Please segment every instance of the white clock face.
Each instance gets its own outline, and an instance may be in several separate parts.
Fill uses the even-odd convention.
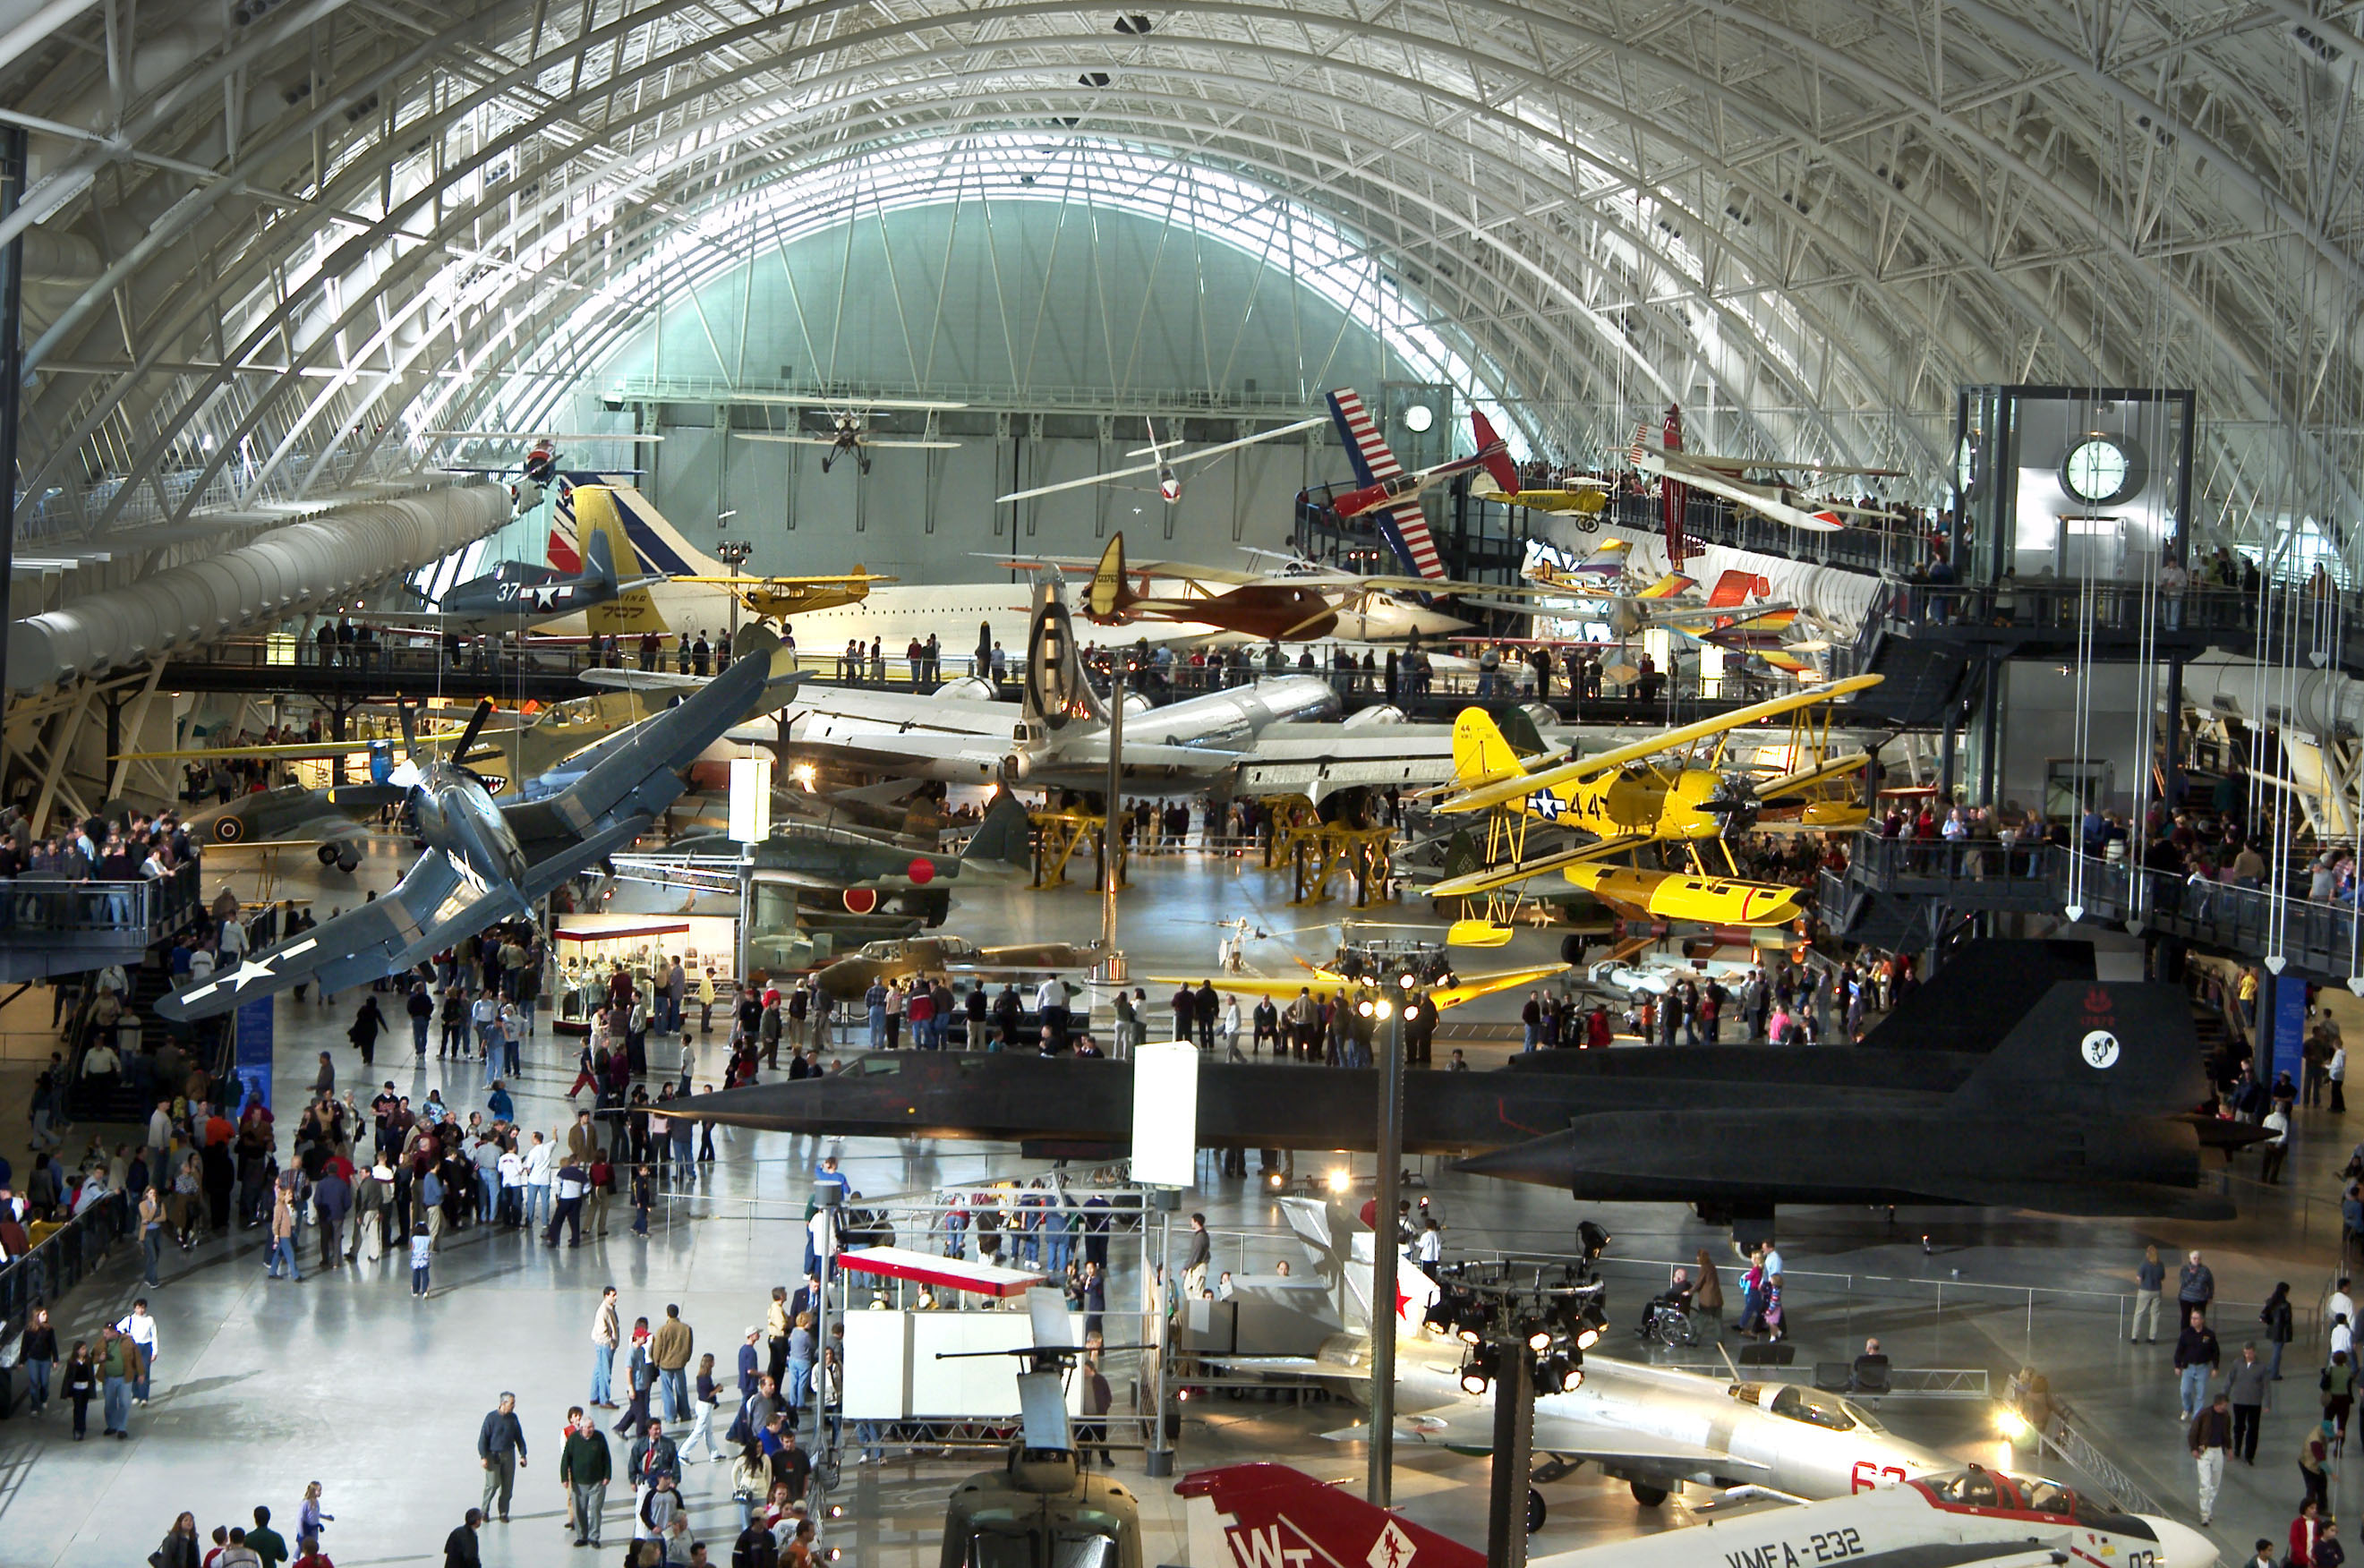
[[[1433,412],[1427,405],[1415,403],[1409,406],[1404,411],[1403,421],[1406,427],[1414,433],[1426,432],[1433,423]]]
[[[2098,437],[2085,439],[2070,450],[2062,469],[2063,483],[2073,496],[2089,505],[2107,504],[2121,499],[2128,488],[2132,464],[2126,450],[2114,440]]]

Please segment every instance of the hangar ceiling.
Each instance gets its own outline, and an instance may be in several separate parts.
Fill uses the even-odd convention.
[[[2200,393],[2202,490],[2252,538],[2296,515],[2351,519],[2364,403],[2356,328],[2359,286],[2355,26],[2297,0],[2201,6],[2102,0],[1292,1],[1124,11],[1042,0],[824,0],[805,4],[602,0],[234,0],[219,9],[19,0],[0,20],[8,121],[31,131],[33,183],[0,234],[27,231],[28,358],[20,530],[61,545],[184,548],[195,528],[416,469],[418,431],[550,411],[678,283],[685,246],[726,267],[766,249],[794,215],[763,191],[814,190],[1015,139],[1207,172],[1350,236],[1433,327],[1466,347],[1470,393],[1503,400],[1537,444],[1567,452],[1622,444],[1622,410],[1670,398],[1712,404],[1739,443],[1943,471],[1955,385],[1990,380],[2194,386]]]

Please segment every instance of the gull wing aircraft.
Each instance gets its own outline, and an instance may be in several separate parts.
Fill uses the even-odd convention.
[[[1017,502],[1053,494],[1110,483],[1145,473],[1155,473],[1157,493],[1167,505],[1178,505],[1182,495],[1182,482],[1176,471],[1177,465],[1215,458],[1246,447],[1321,426],[1327,420],[1318,416],[1251,435],[1187,451],[1178,450],[1186,444],[1180,437],[1160,442],[1153,417],[1147,419],[1150,446],[1124,453],[1127,458],[1146,457],[1150,461],[1081,478],[1013,492],[996,497],[995,505]]]
[[[686,788],[680,773],[763,694],[769,673],[769,659],[751,658],[675,707],[599,743],[599,756],[573,782],[543,798],[496,804],[482,781],[454,762],[432,761],[416,768],[407,800],[424,851],[391,893],[159,999],[155,1010],[172,1020],[211,1016],[310,980],[333,992],[401,971],[452,942],[504,917],[533,917],[540,901],[583,868],[633,842]],[[481,726],[491,706],[481,706],[470,728]]]
[[[1874,673],[1807,689],[1586,758],[1529,770],[1482,710],[1466,709],[1455,724],[1460,791],[1437,804],[1440,814],[1489,813],[1487,868],[1441,881],[1426,890],[1428,896],[1449,899],[1486,895],[1555,870],[1611,905],[1655,917],[1734,926],[1785,925],[1801,913],[1802,890],[1786,885],[1755,883],[1737,876],[1723,840],[1752,826],[1766,806],[1810,805],[1817,790],[1865,767],[1867,753],[1828,754],[1830,705],[1882,679]],[[1788,717],[1801,738],[1791,755],[1813,759],[1788,774],[1763,781],[1724,768],[1724,744],[1732,730]],[[1657,844],[1678,846],[1689,864],[1682,873],[1607,864],[1611,858]],[[1531,857],[1527,852],[1528,832],[1536,825],[1578,829],[1586,840]],[[1703,843],[1722,851],[1723,870],[1711,871],[1701,857]],[[1806,716],[1820,709],[1819,728]],[[1704,763],[1692,759],[1704,747]]]
[[[2124,1513],[2107,1498],[2044,1479],[1950,1465],[1854,1494],[1717,1516],[1708,1524],[1525,1559],[1530,1568],[1780,1568],[1794,1564],[1845,1562],[1874,1568],[2052,1568],[2072,1561],[2137,1568],[2213,1568],[2220,1552],[2205,1534],[2168,1518]],[[1286,1465],[1259,1462],[1194,1473],[1179,1481],[1191,1562],[1247,1567],[1263,1563],[1373,1564],[1375,1568],[1484,1568],[1487,1555]],[[1847,1401],[1787,1388],[1817,1411]]]
[[[819,446],[829,450],[820,462],[825,474],[839,458],[850,455],[855,459],[860,474],[870,473],[872,450],[890,448],[954,450],[962,443],[935,438],[933,413],[966,407],[965,403],[938,400],[889,398],[837,399],[795,396],[765,396],[754,400],[820,407],[826,423],[821,433],[786,432],[732,432],[738,439],[759,442]],[[917,438],[875,433],[867,417],[876,411],[922,411],[930,414],[928,435]]]
[[[1462,473],[1483,468],[1501,490],[1517,490],[1520,482],[1504,441],[1479,412],[1470,413],[1477,451],[1415,473],[1404,471],[1366,411],[1358,394],[1350,388],[1331,391],[1325,397],[1356,478],[1358,487],[1332,496],[1330,507],[1341,519],[1370,515],[1410,574],[1425,579],[1443,579],[1444,573],[1419,500],[1423,490]]]

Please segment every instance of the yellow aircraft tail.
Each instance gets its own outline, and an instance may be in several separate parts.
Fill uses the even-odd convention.
[[[1512,777],[1522,771],[1519,753],[1492,717],[1481,708],[1465,707],[1455,719],[1453,735],[1453,755],[1456,784],[1466,790]]]
[[[1085,607],[1087,615],[1095,621],[1107,621],[1121,614],[1134,600],[1135,596],[1127,587],[1122,533],[1119,532],[1111,539],[1102,556],[1086,590]]]
[[[619,562],[638,560],[611,486],[588,484],[574,486],[573,497],[578,540],[586,540],[596,533],[606,537],[614,560]],[[639,636],[647,632],[667,633],[669,628],[646,584],[627,589],[611,601],[592,606],[585,611],[587,629],[593,635]]]

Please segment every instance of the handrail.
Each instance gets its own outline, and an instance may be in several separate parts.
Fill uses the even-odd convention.
[[[2067,1421],[2064,1406],[2056,1399],[2050,1429],[2032,1428],[2041,1450],[2048,1450],[2068,1465],[2084,1473],[2104,1489],[2121,1511],[2161,1518],[2168,1512],[2126,1473]]]
[[[11,1336],[20,1331],[34,1307],[50,1303],[82,1280],[129,1227],[129,1200],[127,1193],[111,1193],[86,1210],[72,1218],[26,1252],[0,1266],[0,1334]]]

